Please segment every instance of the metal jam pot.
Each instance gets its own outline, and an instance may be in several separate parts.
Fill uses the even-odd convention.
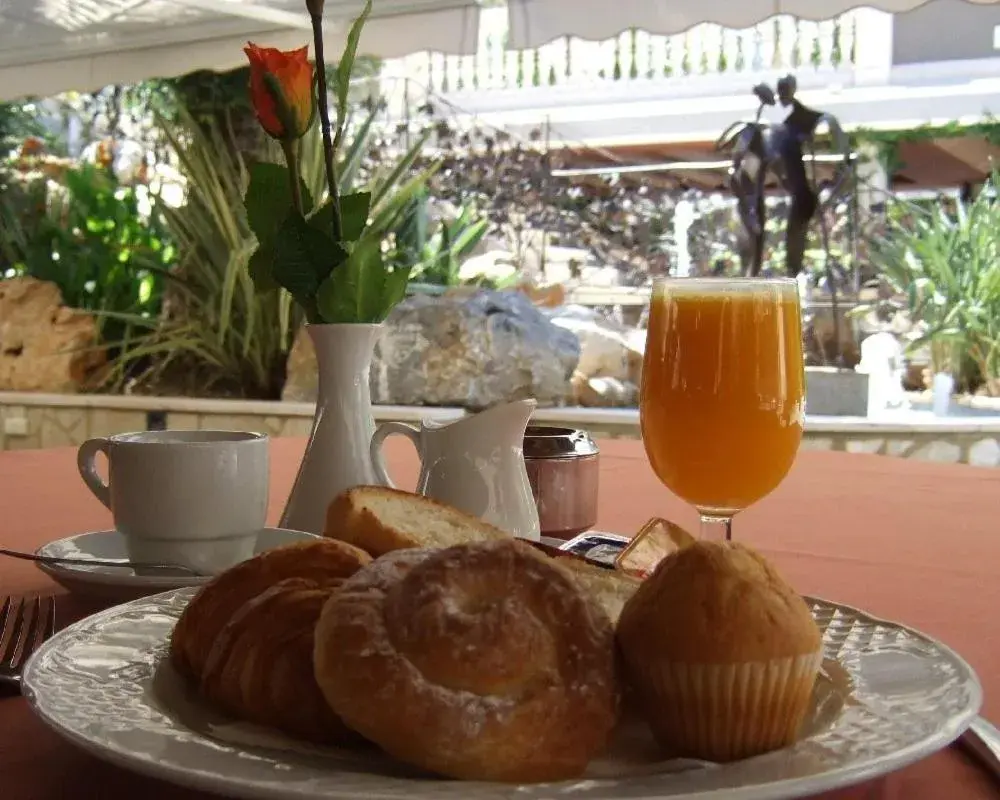
[[[538,511],[541,535],[561,539],[569,539],[593,527],[597,520],[599,465],[599,448],[587,432],[564,427],[530,426],[526,430],[523,447],[526,468]]]

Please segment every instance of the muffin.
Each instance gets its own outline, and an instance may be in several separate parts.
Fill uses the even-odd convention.
[[[667,556],[625,605],[616,632],[627,677],[641,701],[642,709],[658,742],[671,755],[725,763],[781,748],[794,742],[808,709],[822,654],[822,636],[805,602],[762,556],[742,544],[699,541]]]

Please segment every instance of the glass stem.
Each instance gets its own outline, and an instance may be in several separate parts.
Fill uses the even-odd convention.
[[[731,541],[732,536],[731,532],[732,520],[732,516],[714,516],[702,514],[700,520],[700,537],[704,540],[708,541],[725,542]]]

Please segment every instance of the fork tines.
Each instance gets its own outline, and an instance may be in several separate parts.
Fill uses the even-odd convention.
[[[54,633],[55,625],[55,603],[52,597],[37,597],[33,599],[17,598],[7,596],[0,607],[0,677],[17,678],[28,658],[40,644]]]

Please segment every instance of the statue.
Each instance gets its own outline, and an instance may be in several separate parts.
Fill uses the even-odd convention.
[[[740,255],[745,276],[758,276],[762,265],[765,235],[765,181],[769,170],[776,176],[790,196],[786,235],[787,275],[796,279],[801,272],[809,223],[820,209],[820,188],[829,188],[825,204],[837,197],[849,173],[851,164],[850,143],[836,117],[807,107],[795,98],[797,83],[794,76],[788,74],[776,83],[777,93],[767,84],[759,84],[752,90],[760,102],[754,121],[733,123],[716,142],[717,150],[732,150],[729,184],[736,198],[741,227]],[[811,150],[816,129],[825,123],[828,128],[834,150],[844,158],[838,164],[835,177],[828,187],[817,187],[807,176],[803,155],[805,146]],[[772,125],[760,120],[765,106],[774,106],[777,102],[791,111],[782,123]],[[824,224],[824,246],[829,256],[826,232]]]

